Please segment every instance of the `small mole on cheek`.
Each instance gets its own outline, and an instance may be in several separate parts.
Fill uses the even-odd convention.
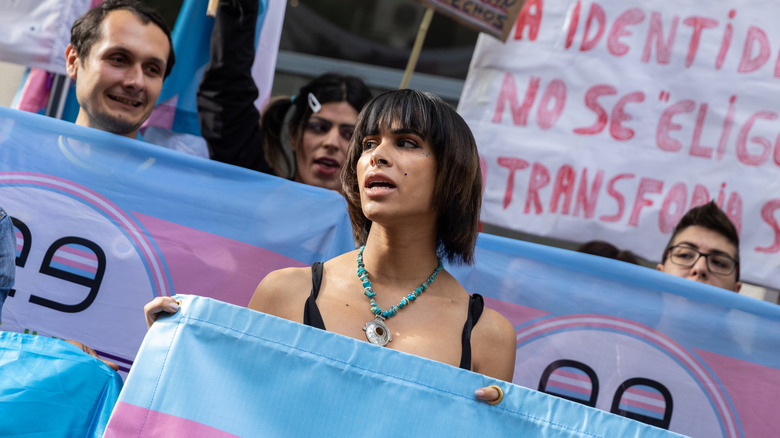
[[[404,173],[404,176],[407,176],[407,173]]]

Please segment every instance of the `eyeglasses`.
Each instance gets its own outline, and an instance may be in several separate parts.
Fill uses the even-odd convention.
[[[677,245],[669,248],[669,255],[672,262],[678,265],[688,268],[694,266],[701,256],[705,257],[706,263],[709,271],[715,274],[725,276],[732,274],[735,270],[738,263],[734,258],[722,253],[705,253],[690,247]]]

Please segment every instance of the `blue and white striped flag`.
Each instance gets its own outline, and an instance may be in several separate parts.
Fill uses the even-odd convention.
[[[671,438],[679,435],[609,413],[454,367],[203,297],[179,296],[183,303],[178,313],[158,319],[146,336],[106,430],[106,437],[185,437],[202,436],[225,437],[298,436],[302,437],[389,436],[451,437],[456,436],[606,437]],[[505,398],[495,407],[474,399],[474,389],[496,383],[504,388]]]

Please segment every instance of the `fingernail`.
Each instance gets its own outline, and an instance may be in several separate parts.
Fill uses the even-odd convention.
[[[476,396],[480,397],[484,395],[484,391],[480,389],[481,390],[476,390],[475,393]]]
[[[175,302],[170,302],[172,303],[169,303],[168,307],[171,311],[175,312],[179,310],[179,304]]]

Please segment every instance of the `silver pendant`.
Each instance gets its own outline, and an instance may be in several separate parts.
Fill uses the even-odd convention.
[[[377,345],[384,346],[392,340],[389,329],[380,316],[377,316],[374,320],[367,322],[363,328],[366,333],[367,340],[371,343]]]

